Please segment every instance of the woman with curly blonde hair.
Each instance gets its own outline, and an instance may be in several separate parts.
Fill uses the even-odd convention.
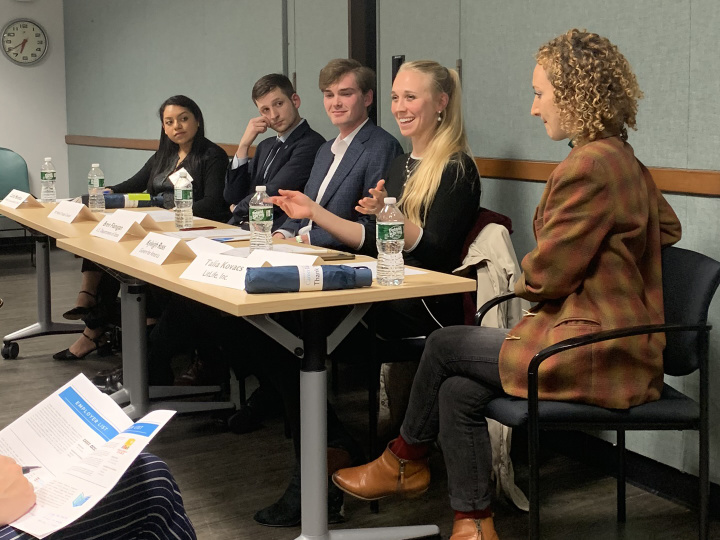
[[[430,476],[426,457],[431,441],[440,439],[447,469],[450,504],[456,513],[451,540],[497,540],[490,504],[491,453],[484,408],[495,397],[504,393],[527,398],[527,370],[530,360],[539,351],[559,341],[591,332],[635,324],[663,323],[661,248],[680,239],[680,222],[627,142],[626,126],[634,127],[640,90],[627,61],[608,40],[592,33],[572,30],[540,47],[533,75],[534,99],[530,113],[541,119],[551,140],[570,139],[573,149],[551,174],[533,220],[537,246],[522,261],[523,273],[515,287],[516,295],[538,304],[506,335],[503,329],[458,326],[438,330],[429,337],[412,388],[408,410],[398,436],[380,457],[367,465],[338,471],[332,479],[342,490],[365,499],[376,499],[396,493],[417,494],[427,489]],[[622,409],[658,399],[663,385],[662,351],[665,344],[663,335],[654,334],[564,351],[542,365],[539,377],[539,399],[575,401]]]

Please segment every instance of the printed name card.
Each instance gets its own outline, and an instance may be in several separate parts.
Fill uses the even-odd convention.
[[[197,255],[205,253],[210,254],[227,252],[233,250],[233,248],[218,241],[208,239],[208,238],[199,237],[187,242],[187,246]]]
[[[97,237],[106,239],[114,242],[118,242],[127,235],[141,237],[145,237],[146,231],[137,223],[134,215],[120,214],[116,213],[104,216],[100,220],[97,226],[92,230],[90,234]]]
[[[193,250],[181,239],[169,237],[155,232],[150,232],[131,253],[131,255],[150,262],[160,265],[167,261],[170,255],[174,253],[177,257],[174,259],[191,259],[195,257]]]
[[[16,210],[22,203],[27,207],[42,207],[43,205],[28,193],[15,189],[13,189],[0,203],[2,205]]]
[[[102,215],[101,213],[93,213],[88,207],[81,203],[66,200],[58,203],[56,207],[48,214],[48,218],[68,223],[72,223],[76,221],[99,221]]]
[[[114,214],[122,216],[128,216],[135,220],[144,230],[149,231],[159,231],[160,229],[156,222],[149,214],[141,212],[135,212],[127,210],[121,209],[117,209]]]
[[[245,276],[248,265],[247,259],[220,254],[215,254],[203,253],[195,258],[181,275],[180,278],[241,290],[245,289]]]

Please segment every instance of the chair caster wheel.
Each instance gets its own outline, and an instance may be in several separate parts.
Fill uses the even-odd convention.
[[[4,359],[17,359],[19,352],[19,346],[17,342],[4,342],[1,353]]]

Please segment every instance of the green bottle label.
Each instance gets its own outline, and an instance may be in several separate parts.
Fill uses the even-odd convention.
[[[392,223],[377,223],[376,238],[382,241],[395,241],[404,240],[404,223],[390,222]]]
[[[41,181],[47,181],[54,180],[56,179],[56,175],[55,171],[42,171],[41,174]]]
[[[249,214],[249,221],[257,222],[260,221],[273,221],[273,208],[264,206],[262,207],[250,207]]]
[[[192,190],[188,189],[176,188],[174,191],[174,196],[175,200],[191,200],[192,198]]]
[[[89,187],[98,188],[103,188],[104,186],[104,178],[102,177],[97,177],[99,178],[89,179]]]

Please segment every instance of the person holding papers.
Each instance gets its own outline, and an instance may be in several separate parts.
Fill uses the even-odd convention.
[[[542,120],[547,135],[554,141],[570,140],[571,151],[551,174],[533,218],[537,246],[522,260],[523,273],[515,285],[515,294],[538,304],[508,333],[503,329],[463,326],[442,329],[429,336],[412,388],[409,406],[398,438],[392,441],[380,458],[364,466],[337,471],[332,481],[344,491],[364,499],[376,499],[390,495],[420,493],[428,488],[430,477],[427,456],[431,443],[439,437],[447,469],[450,504],[455,514],[452,540],[497,540],[491,504],[491,451],[484,409],[492,399],[505,393],[527,399],[528,365],[536,353],[560,341],[621,326],[659,324],[664,322],[660,249],[681,239],[679,220],[628,143],[628,129],[636,126],[637,101],[642,95],[629,62],[608,39],[586,31],[571,30],[539,47],[532,79],[534,97],[530,113]],[[619,410],[658,399],[663,385],[663,334],[652,334],[621,339],[564,352],[542,366],[539,381],[539,399],[581,402]]]
[[[147,453],[141,453],[115,486],[96,506],[74,523],[46,537],[50,540],[85,540],[89,538],[96,540],[129,540],[139,538],[151,538],[165,540],[195,540],[196,536],[193,526],[185,511],[179,489],[166,464],[154,455]],[[0,456],[0,540],[31,540],[35,537],[7,525],[27,513],[35,503],[35,495],[32,485],[24,476],[22,468],[10,457]]]
[[[228,159],[223,149],[204,137],[205,127],[202,111],[192,99],[182,95],[175,95],[164,101],[158,112],[161,122],[161,132],[158,150],[132,178],[106,189],[112,193],[128,193],[146,191],[151,195],[162,197],[164,208],[174,208],[174,200],[172,174],[184,168],[192,178],[193,192],[193,212],[196,216],[219,221],[228,221],[230,213],[223,198],[224,177]],[[53,355],[56,360],[74,360],[83,358],[95,350],[105,350],[104,327],[112,311],[119,288],[119,283],[88,260],[84,260],[82,268],[82,283],[75,307],[64,313],[63,317],[70,320],[84,319],[87,327],[82,335],[68,348]]]

